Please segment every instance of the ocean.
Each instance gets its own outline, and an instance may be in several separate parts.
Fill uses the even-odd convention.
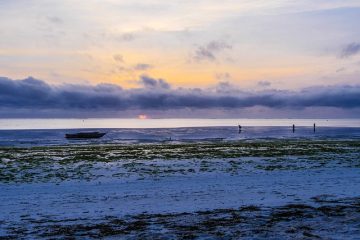
[[[191,141],[218,140],[264,139],[305,138],[316,139],[327,138],[338,139],[345,138],[360,139],[360,119],[0,119],[0,146],[30,146],[78,144],[132,143],[172,141],[183,142]],[[74,133],[81,131],[102,131],[107,133],[103,138],[92,140],[68,140],[64,137],[66,133]],[[292,124],[295,124],[295,132],[292,131]],[[316,130],[314,133],[313,124],[316,123]],[[240,133],[238,125],[242,125]]]

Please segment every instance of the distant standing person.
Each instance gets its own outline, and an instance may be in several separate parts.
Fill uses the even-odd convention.
[[[240,125],[238,125],[239,130],[239,134],[240,134],[242,130],[242,126]]]
[[[313,130],[315,134],[316,128],[316,124],[314,122],[313,126]]]
[[[295,127],[294,123],[292,127],[293,133],[295,132]]]

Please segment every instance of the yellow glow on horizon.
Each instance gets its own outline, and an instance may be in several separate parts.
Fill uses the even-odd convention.
[[[139,116],[138,114],[138,119],[148,119],[148,116],[145,114],[140,114]]]
[[[231,62],[223,62],[221,63],[205,61],[201,62],[192,62],[186,61],[187,58],[186,51],[180,49],[160,56],[158,50],[150,49],[146,50],[122,49],[113,52],[108,50],[94,49],[80,52],[62,52],[54,49],[52,53],[60,59],[64,57],[68,58],[68,61],[45,62],[40,66],[34,63],[28,62],[20,63],[18,68],[24,65],[31,76],[55,83],[67,82],[68,83],[76,82],[80,84],[85,83],[93,84],[106,83],[116,84],[126,88],[140,87],[138,81],[140,76],[144,74],[156,79],[160,78],[165,80],[175,87],[207,87],[215,85],[221,81],[228,81],[234,84],[243,86],[250,85],[257,81],[284,78],[288,78],[313,72],[314,70],[311,64],[307,65],[302,65],[295,62],[271,62],[264,66],[251,66],[251,62],[246,66],[239,67],[238,65]],[[134,66],[141,63],[148,64],[154,67],[144,70],[135,70]],[[216,75],[220,73],[228,73],[230,77],[227,79],[217,79]],[[120,54],[123,58],[123,62],[114,60],[115,54]],[[8,67],[9,76],[15,75],[17,71],[15,67],[13,71]],[[37,68],[37,73],[31,70]],[[30,52],[29,57],[34,53]],[[47,53],[43,53],[45,57]]]

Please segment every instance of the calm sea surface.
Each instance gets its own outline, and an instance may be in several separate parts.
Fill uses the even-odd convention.
[[[180,142],[186,142],[226,140],[257,139],[278,139],[295,138],[318,139],[351,139],[360,140],[360,119],[314,119],[144,119],[66,119],[0,119],[0,146],[36,146],[51,145],[117,143],[127,144],[147,142],[161,142],[165,141]],[[73,133],[81,131],[96,131],[102,131],[107,133],[103,138],[90,140],[68,140],[64,137],[66,133]],[[295,133],[292,130],[292,124],[296,125]],[[238,127],[239,123],[242,126],[240,134]],[[314,133],[313,126],[316,122],[316,130]]]
[[[317,126],[328,127],[360,127],[360,119],[113,119],[109,118],[99,119],[93,119],[0,119],[0,129],[4,130],[27,129],[70,129],[99,128],[97,129],[106,128],[168,128],[191,127],[237,126],[240,124],[243,126],[292,126],[293,123],[297,126],[307,126],[312,127],[314,122]]]

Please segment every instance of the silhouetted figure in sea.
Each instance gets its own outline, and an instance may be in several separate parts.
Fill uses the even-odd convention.
[[[315,134],[316,130],[316,124],[314,122],[313,127],[313,131]]]
[[[238,133],[240,134],[242,130],[242,126],[240,125],[238,125],[239,131]]]
[[[293,123],[292,130],[294,134],[295,131],[295,125]]]

